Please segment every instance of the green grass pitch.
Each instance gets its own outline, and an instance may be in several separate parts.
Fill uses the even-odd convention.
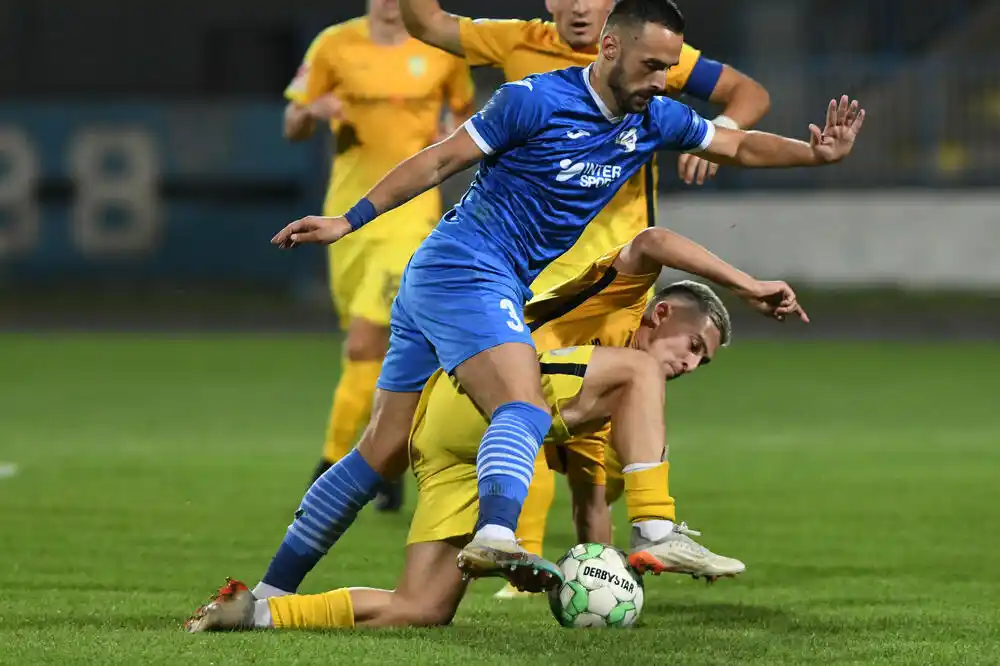
[[[710,586],[680,577],[650,578],[641,626],[631,631],[576,631],[559,628],[542,599],[494,602],[495,581],[475,583],[452,628],[416,631],[285,633],[191,636],[181,632],[180,622],[230,574],[254,585],[280,539],[316,460],[337,367],[336,340],[317,336],[256,336],[0,335],[0,463],[16,464],[0,482],[0,664],[281,664],[380,663],[500,664],[533,663],[710,664],[995,664],[1000,658],[1000,572],[994,558],[1000,550],[1000,402],[997,395],[1000,353],[996,345],[792,344],[738,343],[709,368],[668,387],[672,482],[682,519],[705,532],[704,543],[749,563],[744,577]],[[348,585],[391,587],[400,566],[408,517],[364,513],[350,534],[307,581],[306,592]],[[565,493],[561,493],[550,522],[548,556],[557,557],[572,544]],[[620,506],[618,538],[627,538]]]

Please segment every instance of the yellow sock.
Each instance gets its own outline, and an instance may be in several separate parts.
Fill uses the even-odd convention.
[[[532,480],[528,490],[528,494],[522,508],[515,536],[521,540],[521,546],[531,553],[541,556],[546,525],[547,515],[555,495],[555,484],[554,473],[546,464],[544,452],[540,452],[536,459]]]
[[[332,463],[338,461],[352,450],[362,428],[366,426],[371,414],[373,396],[381,367],[381,361],[351,361],[345,359],[342,374],[335,391],[327,428],[323,452],[324,459]]]
[[[675,520],[675,501],[669,494],[668,481],[669,462],[664,462],[650,468],[624,473],[625,497],[629,521],[634,522],[649,520]]]
[[[355,625],[352,600],[348,589],[343,588],[321,594],[309,595],[293,595],[269,598],[268,603],[274,628],[283,629],[353,628]]]

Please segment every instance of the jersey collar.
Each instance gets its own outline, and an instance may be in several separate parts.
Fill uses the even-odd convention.
[[[625,116],[614,116],[592,86],[589,80],[589,76],[593,63],[585,67],[582,71],[583,81],[587,90],[603,115],[608,121],[616,124],[621,122]]]

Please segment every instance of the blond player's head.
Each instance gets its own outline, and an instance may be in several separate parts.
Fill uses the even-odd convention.
[[[682,281],[670,285],[658,291],[645,312],[641,326],[636,336],[636,346],[650,354],[663,366],[670,380],[693,371],[711,361],[718,349],[729,344],[732,334],[731,321],[726,307],[712,289],[705,285],[694,281]]]
[[[599,67],[619,109],[624,112],[643,113],[653,96],[665,94],[667,88],[667,70],[678,64],[683,46],[684,18],[673,0],[619,0],[610,13],[601,37],[599,60],[603,61]]]
[[[370,20],[380,23],[398,25],[403,26],[398,0],[368,0],[368,16]]]
[[[546,9],[552,15],[559,34],[563,41],[574,49],[579,50],[591,48],[598,44],[606,20],[613,4],[613,0],[546,0]]]

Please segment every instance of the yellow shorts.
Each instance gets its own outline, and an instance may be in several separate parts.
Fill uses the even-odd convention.
[[[411,433],[410,448],[411,469],[417,481],[418,497],[407,540],[408,544],[445,540],[471,534],[474,530],[479,508],[476,469],[476,459],[481,439],[489,423],[469,398],[440,370],[430,379],[421,396]],[[559,406],[577,394],[584,383],[582,375],[593,351],[593,347],[579,347],[572,349],[538,354],[542,365],[542,383],[547,402],[553,407],[553,425],[547,441],[564,442],[570,438],[569,433],[559,413]]]
[[[402,274],[410,258],[422,241],[420,237],[405,238],[389,240],[376,238],[354,237],[350,235],[328,247],[329,275],[332,299],[342,328],[346,328],[351,318],[362,318],[379,325],[388,326],[390,317],[391,306],[397,292]]]
[[[564,443],[558,444],[546,442],[544,450],[548,467],[554,471],[564,475],[573,483],[584,483],[592,485],[606,485],[605,465],[606,441],[610,435],[610,423],[597,432],[572,438]]]

